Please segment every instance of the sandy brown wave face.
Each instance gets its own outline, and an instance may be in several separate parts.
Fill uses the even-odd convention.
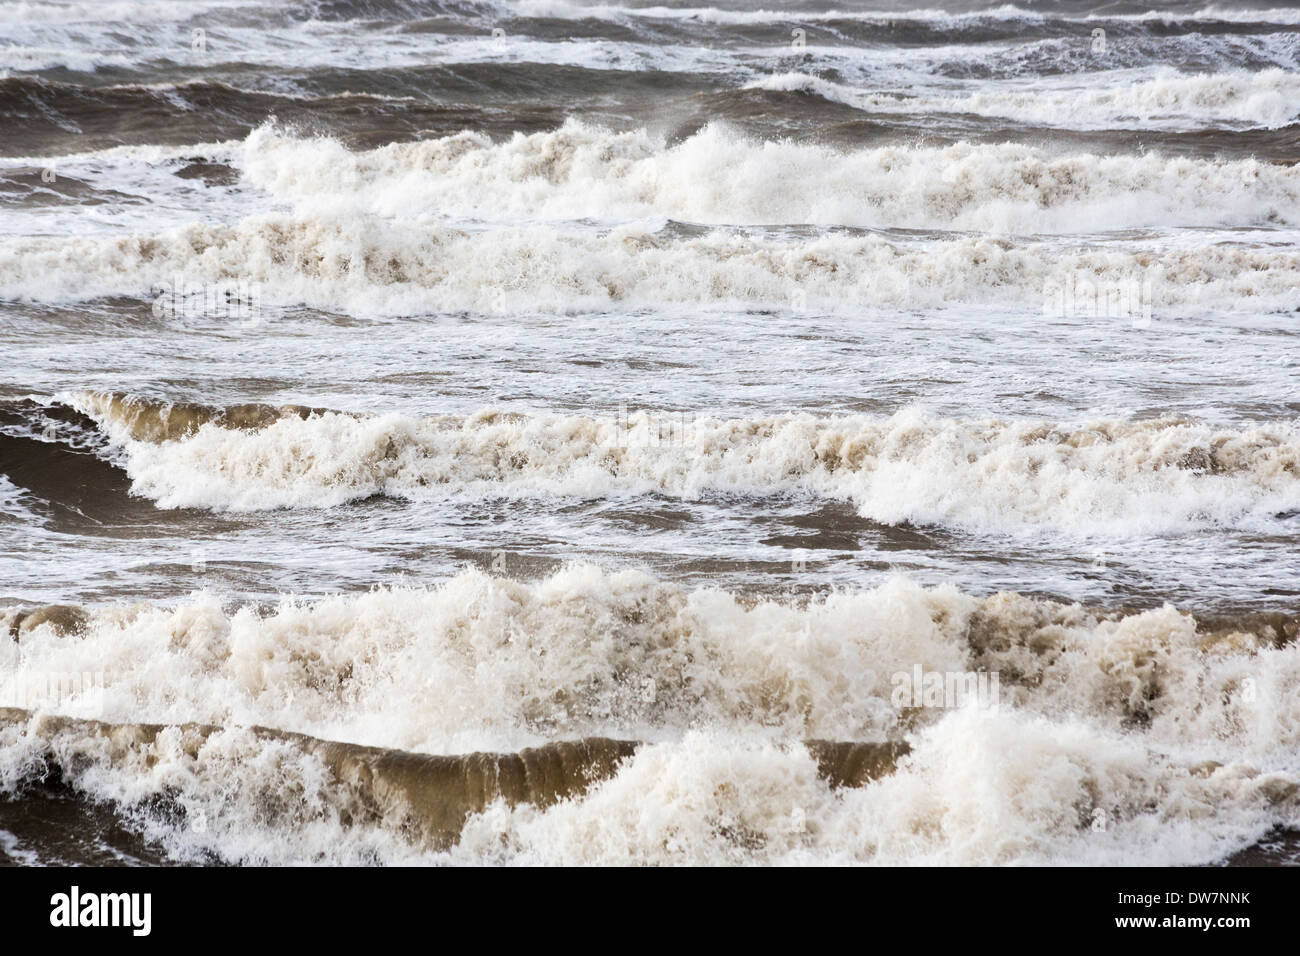
[[[81,608],[74,605],[48,605],[15,611],[0,615],[0,620],[7,620],[9,636],[15,641],[20,640],[21,636],[43,626],[47,626],[60,635],[75,634],[84,629],[89,619],[87,613]]]
[[[477,753],[450,756],[422,754],[323,740],[305,735],[255,726],[246,731],[259,741],[288,745],[323,765],[350,822],[385,824],[420,844],[442,849],[455,842],[467,818],[500,801],[509,806],[529,803],[541,809],[584,794],[590,787],[613,776],[621,762],[636,752],[639,742],[600,737],[550,743],[512,753]],[[210,725],[117,724],[58,716],[39,715],[17,708],[0,708],[0,728],[23,728],[26,735],[49,743],[41,758],[41,776],[73,783],[88,761],[86,750],[119,765],[143,759],[145,766],[159,758],[160,737],[166,730],[176,736],[185,755],[196,759],[209,738],[223,730]],[[906,743],[863,743],[812,740],[804,745],[816,762],[819,775],[832,787],[859,786],[891,772],[897,759],[910,750]],[[68,739],[75,739],[79,755],[69,756]]]
[[[328,410],[296,405],[273,406],[261,403],[234,404],[226,407],[186,402],[161,402],[120,394],[95,392],[83,394],[87,412],[111,421],[133,440],[148,442],[174,441],[192,435],[206,424],[237,430],[250,430],[262,428],[286,417],[305,418]]]

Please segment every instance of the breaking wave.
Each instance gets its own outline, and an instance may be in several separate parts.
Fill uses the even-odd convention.
[[[1183,421],[1096,421],[1073,426],[1035,421],[969,421],[935,418],[912,408],[888,417],[862,415],[829,417],[800,414],[734,420],[611,409],[602,417],[555,413],[524,414],[489,408],[468,416],[355,415],[293,407],[239,406],[227,410],[152,402],[100,393],[79,393],[68,400],[102,426],[122,451],[134,492],[167,507],[234,509],[331,506],[376,495],[416,499],[437,495],[594,497],[651,492],[675,496],[809,494],[854,502],[863,515],[884,523],[938,524],[993,531],[1035,526],[1150,535],[1257,522],[1300,509],[1300,436],[1292,425],[1229,429]]]
[[[530,584],[467,571],[433,589],[378,589],[368,594],[229,611],[203,593],[171,609],[144,604],[84,609],[69,627],[49,616],[0,645],[0,658],[19,676],[97,670],[100,690],[61,702],[71,717],[0,711],[0,788],[13,793],[53,775],[93,800],[113,802],[176,856],[266,862],[442,859],[469,862],[797,862],[938,863],[1212,861],[1300,819],[1300,709],[1287,689],[1300,675],[1299,621],[1281,614],[1203,621],[1168,606],[1142,613],[1102,610],[1009,594],[978,598],[897,578],[872,591],[834,594],[806,602],[746,601],[710,588],[688,591],[640,573],[577,566]],[[896,688],[915,667],[927,673],[998,674],[997,700],[923,707]],[[1108,815],[1104,833],[1090,826],[1100,808]]]
[[[253,285],[268,306],[300,304],[366,316],[472,310],[487,313],[590,310],[691,305],[839,311],[865,307],[939,308],[967,304],[1043,311],[1054,289],[1076,284],[1102,291],[1132,288],[1161,317],[1220,311],[1293,311],[1300,302],[1300,253],[1293,248],[1220,244],[1156,250],[1013,243],[999,238],[956,238],[915,245],[874,235],[834,234],[808,239],[741,234],[720,229],[687,239],[664,233],[664,225],[633,223],[600,234],[529,225],[474,232],[437,224],[395,223],[378,217],[339,213],[304,218],[274,214],[246,218],[235,225],[194,223],[152,236],[9,239],[0,241],[0,297],[72,302],[113,295],[153,296],[156,308],[169,289],[192,283]],[[1111,317],[1094,301],[1099,321],[1129,321],[1128,312]]]

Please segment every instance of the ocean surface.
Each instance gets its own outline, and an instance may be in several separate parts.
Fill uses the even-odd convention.
[[[1294,2],[772,0],[775,5],[374,0],[5,0],[0,13],[0,862],[326,864],[1195,864],[1300,862],[1300,10]]]

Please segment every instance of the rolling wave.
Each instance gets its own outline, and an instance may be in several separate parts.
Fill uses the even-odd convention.
[[[1137,243],[1117,246],[1036,242],[1019,244],[1000,238],[941,238],[924,245],[903,237],[833,233],[807,238],[719,229],[674,236],[662,223],[633,222],[604,231],[535,225],[473,230],[433,223],[397,222],[371,214],[325,209],[313,215],[268,214],[248,217],[233,225],[192,223],[150,236],[0,238],[0,299],[74,302],[115,295],[151,297],[156,315],[192,316],[254,329],[271,307],[299,304],[367,316],[472,310],[485,313],[599,311],[617,307],[667,308],[688,305],[830,312],[877,307],[928,309],[977,304],[1082,318],[1115,327],[1210,311],[1291,312],[1299,306],[1300,252],[1287,245],[1222,243],[1155,249]],[[219,298],[225,285],[242,288],[239,310]],[[186,290],[192,285],[205,294],[190,302]]]
[[[891,417],[787,415],[743,420],[612,410],[604,417],[557,413],[523,414],[488,408],[472,415],[425,418],[318,413],[301,407],[242,406],[220,412],[97,393],[73,395],[73,406],[96,420],[123,451],[133,491],[164,506],[251,510],[282,507],[327,507],[377,495],[411,499],[456,494],[490,497],[572,496],[577,498],[652,492],[674,496],[806,494],[853,502],[863,516],[884,523],[934,524],[990,531],[1036,526],[1140,534],[1183,532],[1244,522],[1269,524],[1300,508],[1300,437],[1291,426],[1222,429],[1183,421],[1099,421],[1073,426],[1032,421],[956,421],[905,409]]]
[[[1078,233],[1139,227],[1300,225],[1300,166],[1159,156],[1052,155],[1038,148],[1005,144],[841,150],[786,141],[755,142],[715,125],[671,146],[642,131],[615,133],[571,122],[558,130],[497,141],[472,133],[354,152],[329,139],[291,137],[267,126],[248,137],[242,162],[246,179],[278,199],[312,210],[333,200],[390,217],[411,218],[416,215],[634,219],[658,215],[689,222],[723,224],[815,224],[879,228],[946,229],[1031,233]]]

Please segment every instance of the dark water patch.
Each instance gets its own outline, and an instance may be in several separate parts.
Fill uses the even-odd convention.
[[[722,82],[711,77],[643,71],[608,71],[524,63],[520,64],[473,64],[394,71],[329,70],[297,79],[301,93],[279,93],[210,81],[193,81],[170,85],[81,86],[29,77],[0,78],[0,118],[8,130],[0,152],[6,155],[49,156],[129,145],[178,145],[239,139],[271,119],[301,135],[333,135],[355,149],[456,133],[469,127],[497,137],[556,128],[570,115],[605,117],[627,126],[652,115],[657,102]]]
[[[1254,845],[1229,856],[1219,864],[1228,867],[1273,867],[1284,866],[1291,867],[1300,866],[1300,829],[1277,828]]]
[[[37,206],[90,207],[114,203],[141,203],[141,198],[113,189],[101,187],[51,169],[35,168],[20,168],[0,171],[0,202],[20,207]]]
[[[177,170],[175,174],[178,178],[202,180],[205,185],[218,187],[235,185],[239,179],[239,171],[227,164],[210,162],[200,157],[181,160],[187,164]]]
[[[23,492],[28,510],[52,530],[64,533],[136,537],[152,535],[194,534],[233,524],[220,516],[183,509],[159,511],[150,500],[132,496],[130,476],[114,460],[106,438],[93,419],[62,403],[21,400],[0,404],[0,473]]]
[[[115,805],[92,801],[60,778],[53,776],[26,781],[16,793],[0,795],[0,865],[91,866],[158,866],[173,862],[162,846],[142,836]]]
[[[1151,129],[1134,121],[1132,129],[1073,130],[969,113],[908,113],[905,100],[885,112],[842,103],[811,92],[737,88],[742,81],[722,75],[590,68],[526,63],[476,63],[397,70],[334,70],[295,77],[293,95],[204,80],[165,86],[82,87],[27,77],[0,80],[0,116],[10,127],[3,150],[12,155],[49,155],[135,144],[174,145],[240,139],[271,119],[300,136],[330,135],[357,149],[450,135],[472,128],[495,139],[555,129],[571,116],[616,130],[646,128],[679,142],[711,123],[724,122],[759,140],[787,137],[852,148],[892,145],[947,145],[963,141],[982,143],[1014,142],[1059,152],[1134,153],[1153,150],[1172,155],[1254,158],[1286,164],[1300,159],[1300,123],[1273,130],[1207,126],[1193,130]],[[214,186],[231,186],[238,178],[231,167],[195,156],[175,173]],[[76,198],[76,181],[64,187],[41,183],[36,169],[11,174],[12,187],[36,196]]]

